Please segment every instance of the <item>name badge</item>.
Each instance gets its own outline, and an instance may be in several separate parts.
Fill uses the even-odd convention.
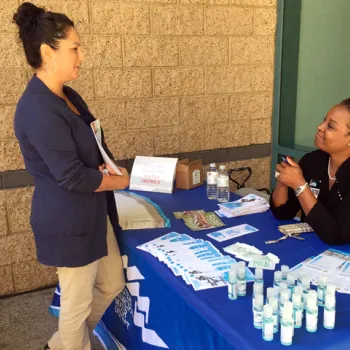
[[[311,179],[309,183],[309,186],[311,191],[314,195],[317,200],[318,197],[320,192],[319,185],[319,181],[313,180]]]
[[[315,188],[311,188],[310,186],[311,191],[314,195],[316,199],[318,198],[320,191],[320,189]]]

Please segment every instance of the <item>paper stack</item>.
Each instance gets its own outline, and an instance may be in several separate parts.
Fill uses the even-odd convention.
[[[183,219],[184,223],[188,227],[193,231],[207,230],[224,226],[226,226],[214,212],[206,212],[203,210],[189,210],[191,211],[177,212],[173,213],[176,219]]]
[[[248,195],[238,200],[231,202],[219,204],[219,209],[218,214],[227,217],[234,217],[264,212],[269,209],[269,203],[263,198],[253,194]]]
[[[341,293],[350,294],[350,253],[347,251],[342,251],[334,249],[329,249],[315,257],[311,257],[300,263],[291,269],[289,272],[299,279],[303,276],[309,277],[312,284],[317,286],[320,277],[327,277],[327,284],[333,284],[336,288],[337,292]]]
[[[231,245],[223,248],[225,252],[231,254],[240,259],[245,260],[249,262],[249,267],[254,268],[260,268],[270,270],[275,270],[275,265],[279,263],[280,259],[275,255],[269,252],[267,255],[263,255],[263,252],[255,247],[244,243],[237,242],[237,243]]]
[[[141,245],[136,248],[148,252],[166,264],[176,276],[181,276],[187,284],[191,285],[197,291],[212,288],[226,286],[225,275],[231,268],[232,264],[236,263],[235,259],[224,255],[209,242],[201,239],[195,239],[185,234],[181,234],[176,232],[172,232]],[[246,278],[247,282],[254,281],[254,275],[247,267],[246,274]]]

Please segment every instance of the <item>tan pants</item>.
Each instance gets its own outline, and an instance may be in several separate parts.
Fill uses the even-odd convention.
[[[125,283],[121,257],[119,249],[110,221],[108,219],[108,230],[107,234],[108,256],[102,258],[86,266],[75,268],[58,268],[57,271],[61,292],[61,304],[59,320],[58,331],[53,335],[48,344],[51,350],[91,350],[90,335],[108,307],[116,296],[123,290]]]

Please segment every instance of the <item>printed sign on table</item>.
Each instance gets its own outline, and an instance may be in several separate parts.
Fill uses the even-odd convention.
[[[166,193],[172,193],[173,189],[176,166],[178,159],[176,158],[150,157],[142,156],[137,156],[134,163],[131,174],[130,187],[131,190]]]

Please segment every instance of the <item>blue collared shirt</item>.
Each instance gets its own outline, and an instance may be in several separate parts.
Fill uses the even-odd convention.
[[[102,182],[102,175],[98,168],[103,162],[92,131],[89,124],[95,119],[89,111],[85,103],[78,93],[68,87],[64,86],[64,93],[75,106],[79,112],[80,116],[74,113],[68,106],[65,101],[56,95],[37,77],[33,76],[18,103],[14,120],[15,133],[18,140],[27,170],[33,176],[35,187],[32,201],[31,222],[36,244],[38,261],[46,265],[63,267],[74,267],[83,266],[107,255],[106,233],[107,229],[107,211],[110,215],[115,231],[118,227],[116,208],[112,192],[95,192]]]

